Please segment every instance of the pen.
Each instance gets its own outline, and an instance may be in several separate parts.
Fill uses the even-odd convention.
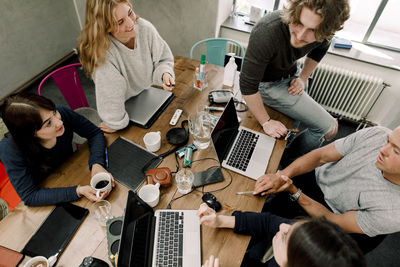
[[[205,109],[209,111],[224,111],[224,108],[222,107],[214,107],[206,106]]]
[[[253,194],[253,191],[245,191],[243,192],[236,192],[237,195]]]
[[[109,167],[108,154],[108,150],[106,146],[105,149],[105,164],[107,169]]]

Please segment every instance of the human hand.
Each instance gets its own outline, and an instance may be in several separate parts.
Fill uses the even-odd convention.
[[[103,122],[101,122],[98,126],[103,132],[108,133],[113,133],[117,131],[109,127]]]
[[[269,194],[281,192],[287,190],[292,183],[292,181],[289,177],[276,173],[278,174],[265,174],[258,178],[256,183],[255,186],[253,194],[255,195],[261,193],[262,196]]]
[[[204,267],[218,267],[220,266],[219,262],[219,258],[214,258],[214,257],[212,254],[208,260],[206,260],[206,262],[201,266]]]
[[[111,177],[111,183],[112,187],[115,187],[115,181],[112,174],[107,171],[102,165],[96,163],[92,165],[91,176],[92,177],[98,173],[103,172],[108,173]]]
[[[273,120],[271,119],[262,125],[263,129],[266,134],[275,138],[279,138],[286,135],[287,133],[287,129],[285,125],[284,125],[279,121]]]
[[[175,81],[172,76],[168,73],[163,73],[162,77],[163,85],[164,90],[171,91],[175,86]]]
[[[302,95],[304,91],[305,86],[305,82],[300,78],[299,77],[294,79],[290,81],[290,86],[288,89],[288,93],[291,95]]]
[[[96,195],[96,190],[91,187],[92,186],[87,185],[85,186],[78,186],[76,191],[79,197],[80,196],[84,196],[88,199],[93,202],[103,199],[108,196],[109,192],[110,191],[105,191],[101,196],[99,200]]]
[[[203,203],[202,203],[199,208],[197,212],[197,214],[200,218],[200,223],[204,225],[215,228],[234,228],[235,222],[235,218],[234,216],[230,216],[218,215],[216,214],[215,210],[211,209],[207,204]]]

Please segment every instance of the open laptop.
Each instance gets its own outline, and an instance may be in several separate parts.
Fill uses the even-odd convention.
[[[137,125],[143,128],[149,128],[161,114],[173,99],[174,95],[172,92],[160,89],[154,87],[150,87],[142,91],[140,94],[130,98],[125,102],[125,108],[130,120],[133,124]]]
[[[153,209],[148,205],[133,191],[129,191],[124,216],[119,247],[117,267],[171,266],[192,267],[201,267],[200,219],[196,214],[197,210],[158,210],[154,213]]]
[[[248,177],[256,180],[265,173],[269,160],[275,144],[275,138],[266,135],[239,125],[237,115],[233,98],[231,98],[224,110],[211,135],[212,139],[219,161],[224,168],[234,171]]]

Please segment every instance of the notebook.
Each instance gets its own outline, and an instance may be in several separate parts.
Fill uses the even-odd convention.
[[[269,160],[275,144],[275,138],[266,135],[239,125],[237,115],[233,99],[232,97],[226,106],[211,135],[212,139],[217,155],[222,167],[256,180],[265,173]]]
[[[195,210],[157,210],[155,213],[152,208],[145,203],[135,192],[129,190],[123,221],[122,230],[118,253],[118,259],[117,266],[122,267],[135,266],[139,267],[150,266],[172,266],[195,267],[201,267],[200,222]]]
[[[114,178],[121,183],[135,191],[139,185],[145,181],[145,171],[143,168],[147,166],[146,170],[148,169],[155,168],[161,163],[162,159],[155,154],[146,150],[140,146],[125,138],[120,135],[108,148],[108,159],[109,165],[107,170],[112,173]]]
[[[128,115],[131,122],[132,123],[139,126],[143,128],[148,128],[152,125],[165,109],[173,99],[175,95],[171,92],[153,87],[150,88],[143,90],[140,94],[130,98],[125,102],[125,109]]]

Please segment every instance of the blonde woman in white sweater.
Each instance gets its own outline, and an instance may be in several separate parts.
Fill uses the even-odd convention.
[[[150,22],[137,16],[133,11],[132,6],[128,0],[88,0],[86,7],[86,24],[81,33],[79,48],[80,60],[87,74],[92,77],[95,84],[97,109],[100,116],[103,121],[99,126],[104,132],[113,132],[125,128],[129,123],[129,118],[124,104],[127,99],[138,94],[143,90],[153,84],[162,85],[165,90],[172,90],[175,83],[175,78],[173,70],[174,60],[171,50]]]

